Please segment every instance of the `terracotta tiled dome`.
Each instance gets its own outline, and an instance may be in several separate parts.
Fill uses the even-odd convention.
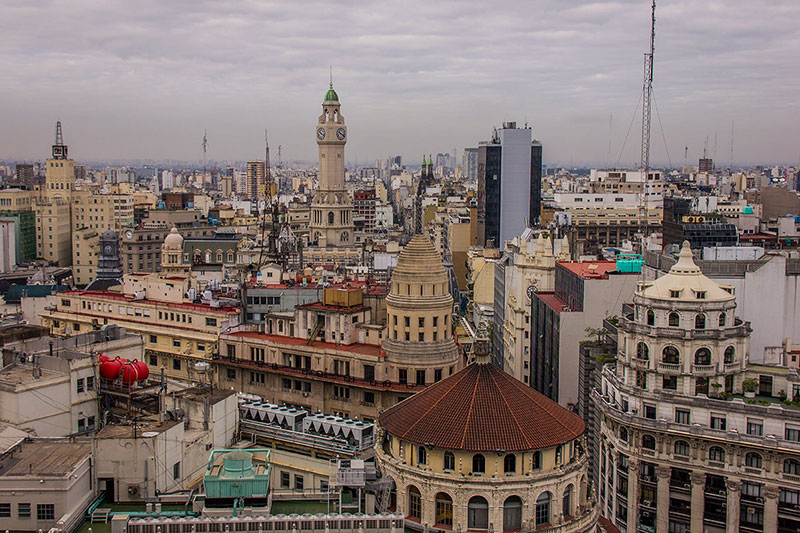
[[[543,449],[576,439],[584,433],[585,424],[580,417],[490,364],[474,363],[382,413],[379,418],[379,425],[392,436],[418,444],[453,450],[484,451],[517,451]]]

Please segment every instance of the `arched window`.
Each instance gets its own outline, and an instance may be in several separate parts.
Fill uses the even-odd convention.
[[[704,314],[697,314],[695,317],[695,329],[705,329],[706,323],[706,318]]]
[[[408,489],[408,517],[413,518],[420,520],[421,518],[421,495],[419,489],[412,485],[410,485]]]
[[[427,452],[424,446],[418,446],[417,449],[417,463],[420,465],[426,465],[427,463]]]
[[[709,461],[724,462],[725,460],[725,452],[723,448],[716,446],[712,446],[709,450]]]
[[[643,435],[642,438],[642,447],[646,449],[653,450],[654,450],[656,446],[656,442],[654,437],[650,435]]]
[[[542,468],[542,459],[541,452],[537,451],[535,451],[532,456],[532,469],[534,470],[538,470]]]
[[[688,456],[690,452],[690,448],[689,444],[685,441],[679,440],[674,443],[674,454],[682,456]]]
[[[724,363],[726,364],[730,364],[734,363],[735,359],[735,350],[734,346],[729,346],[725,349],[724,356]]]
[[[761,469],[763,465],[762,457],[759,454],[750,452],[745,455],[745,463],[747,467]]]
[[[216,255],[216,262],[218,263],[222,263],[223,257],[223,253],[221,250],[217,250]]]
[[[334,224],[335,217],[333,212],[329,212],[328,215],[328,224]]]
[[[672,346],[666,346],[662,352],[662,358],[664,363],[673,364],[680,364],[680,353],[676,347]]]
[[[205,253],[205,263],[208,264],[212,262],[212,255],[211,251],[207,250]]]
[[[233,263],[234,261],[234,253],[231,251],[229,251],[227,255],[227,262],[229,263]]]
[[[485,457],[481,454],[474,454],[472,462],[472,473],[485,473]]]
[[[536,501],[535,518],[536,526],[546,525],[550,523],[550,508],[551,496],[549,492],[544,492],[538,496]]]
[[[448,451],[444,453],[443,466],[444,470],[450,470],[450,471],[454,470],[455,464],[454,454]]]
[[[644,360],[649,360],[649,349],[647,345],[640,341],[637,345],[637,359]]]
[[[488,529],[489,522],[488,517],[488,503],[486,499],[480,496],[473,496],[468,503],[468,523],[467,527],[470,529]]]
[[[646,315],[647,319],[647,325],[651,325],[651,326],[655,324],[655,315],[653,311],[649,309],[648,310]]]
[[[679,327],[680,325],[680,315],[676,312],[672,312],[669,314],[668,321],[668,325],[671,327]]]
[[[783,472],[789,474],[796,475],[800,475],[800,461],[793,459],[785,459],[783,465]]]
[[[504,459],[504,473],[511,474],[516,473],[516,454],[507,454]]]
[[[724,312],[719,314],[719,325],[720,327],[724,327],[726,324],[726,315]]]
[[[701,348],[696,351],[695,356],[695,365],[711,365],[711,351],[707,348]]]
[[[342,232],[340,236],[340,241],[343,243],[347,242],[349,238],[349,236],[348,232]]]
[[[503,504],[503,531],[518,531],[522,529],[522,500],[517,496],[509,496]]]
[[[452,527],[453,523],[453,500],[447,493],[436,493],[435,500],[435,524],[439,525]]]
[[[573,485],[569,484],[564,491],[562,501],[562,513],[564,517],[572,516],[572,503]]]

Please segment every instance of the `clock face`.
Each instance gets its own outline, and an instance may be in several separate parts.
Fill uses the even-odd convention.
[[[125,232],[125,237],[128,239],[132,239],[133,237],[133,232],[130,230],[129,230]]]
[[[537,292],[538,290],[536,286],[534,285],[530,285],[527,289],[526,293],[527,293],[528,298],[532,300],[532,298],[533,294]]]
[[[111,255],[113,251],[113,249],[111,245],[106,245],[104,249],[106,255]]]
[[[336,134],[338,139],[340,140],[344,140],[346,133],[344,129],[345,128],[338,128]]]
[[[317,131],[317,135],[318,139],[323,140],[325,137],[326,133],[324,128],[320,127]]]

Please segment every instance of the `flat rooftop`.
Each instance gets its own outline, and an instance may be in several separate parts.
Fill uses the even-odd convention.
[[[260,339],[280,344],[296,346],[305,346],[315,349],[325,349],[339,351],[345,351],[354,353],[379,357],[383,354],[380,346],[368,344],[357,343],[349,344],[333,343],[322,341],[314,341],[312,345],[308,345],[307,339],[286,336],[267,334],[254,331],[239,331],[225,334],[226,337],[242,337],[256,339]]]
[[[47,369],[41,368],[41,377],[35,378],[33,374],[33,366],[14,364],[0,371],[0,385],[3,385],[15,387],[21,385],[26,385],[35,382],[41,383],[66,376],[65,374]]]
[[[45,477],[61,477],[70,474],[78,464],[91,454],[92,448],[91,443],[49,442],[34,442],[22,443],[21,450],[12,454],[0,463],[0,477],[28,476]]]
[[[616,261],[588,261],[582,262],[560,261],[556,264],[585,279],[607,279],[609,273],[613,272],[618,273]]]
[[[141,420],[135,427],[130,424],[115,423],[107,425],[100,430],[96,435],[95,439],[133,439],[135,434],[135,438],[148,437],[147,433],[152,433],[159,434],[168,430],[176,425],[184,423],[181,421],[171,421],[165,420],[161,422],[155,417],[151,419]]]

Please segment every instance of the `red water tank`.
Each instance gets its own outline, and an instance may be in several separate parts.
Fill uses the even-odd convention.
[[[143,381],[147,379],[149,375],[149,369],[146,363],[142,361],[134,361],[138,371],[138,381]]]
[[[108,356],[105,356],[104,354],[100,354],[99,353],[98,358],[99,363],[102,363],[111,360]]]
[[[121,375],[123,383],[129,384],[147,379],[149,374],[149,370],[146,364],[137,360],[133,360],[131,361],[126,361],[121,369]]]
[[[118,378],[123,367],[124,361],[118,357],[113,360],[107,360],[101,363],[99,369],[100,375],[105,379],[113,381]]]

